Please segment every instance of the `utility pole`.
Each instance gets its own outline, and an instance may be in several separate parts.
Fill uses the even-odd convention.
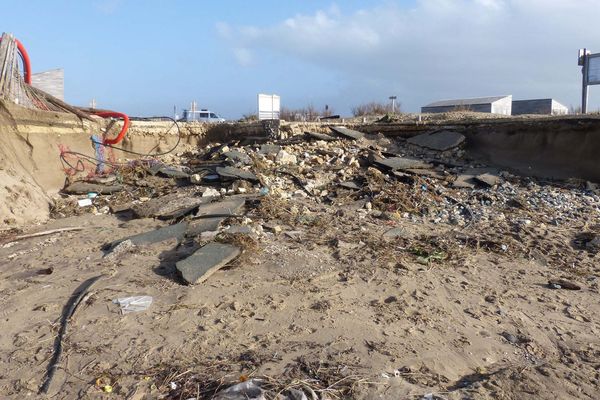
[[[97,99],[93,98],[90,103],[90,108],[92,109],[96,109],[96,100]]]
[[[395,112],[395,101],[397,98],[397,96],[390,96],[389,99],[391,100],[392,114],[396,113]]]

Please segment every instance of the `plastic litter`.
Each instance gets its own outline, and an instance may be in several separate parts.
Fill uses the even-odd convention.
[[[122,314],[125,314],[133,312],[138,312],[147,310],[152,303],[154,299],[150,296],[132,296],[130,297],[120,298],[113,300],[113,303],[117,304],[120,306]]]
[[[236,384],[221,391],[214,397],[214,400],[265,400],[265,398],[262,389],[257,384],[255,379],[243,382]]]
[[[84,198],[86,199],[82,199],[78,200],[78,203],[79,207],[84,207],[91,206],[92,204],[92,199],[88,198]]]

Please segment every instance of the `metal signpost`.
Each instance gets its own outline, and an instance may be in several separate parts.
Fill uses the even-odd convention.
[[[587,114],[588,92],[588,86],[593,85],[600,85],[600,53],[592,54],[586,49],[579,49],[578,65],[582,67],[582,103],[581,110],[582,114]]]

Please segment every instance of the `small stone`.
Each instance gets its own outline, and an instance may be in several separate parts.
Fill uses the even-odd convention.
[[[489,295],[485,296],[484,300],[489,303],[496,303],[497,299],[496,296],[492,295]]]
[[[118,258],[124,254],[133,252],[136,247],[132,241],[128,239],[123,241],[114,247],[111,252],[105,255],[104,258],[108,261]]]
[[[509,343],[513,344],[517,344],[519,341],[517,337],[517,336],[507,332],[504,332],[500,335],[503,336]]]
[[[566,279],[550,279],[548,282],[549,287],[553,289],[558,289],[577,290],[581,290],[581,286],[573,282],[565,280]]]
[[[281,226],[277,225],[275,225],[263,224],[263,228],[268,231],[273,233],[277,235],[281,233],[282,231],[282,230]]]
[[[194,174],[190,176],[190,182],[193,184],[198,184],[202,183],[202,178],[200,174]]]
[[[276,162],[279,164],[284,165],[297,164],[297,158],[295,155],[291,154],[286,151],[282,149],[278,153],[276,157]]]
[[[208,188],[202,193],[202,197],[215,197],[220,195],[220,192],[213,188]]]

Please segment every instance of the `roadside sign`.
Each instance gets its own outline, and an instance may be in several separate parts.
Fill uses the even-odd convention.
[[[583,114],[587,114],[588,91],[588,86],[593,85],[600,85],[600,53],[591,54],[591,52],[584,48],[579,50],[578,59],[578,65],[582,67],[582,98],[581,111]]]
[[[587,85],[596,85],[600,84],[600,53],[596,54],[592,54],[587,56],[588,62],[587,70],[588,74],[587,79]]]

